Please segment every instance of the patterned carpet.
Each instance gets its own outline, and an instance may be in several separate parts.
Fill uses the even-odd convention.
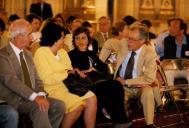
[[[161,113],[157,113],[155,114],[154,123],[157,127],[162,128],[189,128],[189,106],[185,103],[177,102],[179,108],[180,114],[180,118],[175,106],[171,103],[170,103],[166,106],[165,107],[163,112]],[[145,128],[145,124],[144,120],[143,115],[142,113],[138,113],[134,112],[136,113],[131,114],[131,117],[134,122],[134,127],[132,128]]]
[[[189,102],[188,100],[188,104],[184,103],[177,103],[179,108],[181,117],[183,121],[183,123],[180,119],[177,113],[175,106],[171,103],[170,103],[166,106],[165,107],[163,112],[161,113],[157,113],[155,114],[154,123],[158,128],[189,128]],[[136,106],[132,106],[132,112],[130,113],[130,117],[133,122],[133,127],[131,128],[145,128],[145,122],[143,116],[142,109]],[[102,117],[98,117],[97,120],[98,124],[97,124],[96,128],[113,128],[112,124],[111,122],[106,120],[102,120]],[[27,120],[28,117],[23,115],[22,117],[21,115],[19,126],[18,128],[32,128],[31,126],[31,122],[28,118]],[[74,127],[72,128],[85,128],[82,122],[84,121],[78,121]],[[104,117],[103,119],[105,119]]]
[[[156,114],[155,117],[154,121],[156,126],[160,128],[189,128],[189,112],[185,112],[181,114],[181,116],[183,120],[183,123],[180,119],[178,115],[175,110],[173,111],[169,111],[161,113]],[[132,128],[145,128],[145,123],[143,118],[142,117],[140,118],[135,118],[133,119],[134,123],[134,127]]]
[[[181,121],[181,119],[179,117],[175,107],[172,103],[171,103],[166,106],[165,107],[163,112],[161,113],[157,113],[155,114],[154,123],[158,128],[189,128],[189,106],[185,104],[183,106],[183,103],[178,103],[179,108],[181,117],[183,121]],[[145,122],[143,116],[142,110],[137,110],[137,109],[133,107],[134,110],[136,110],[131,112],[133,113],[130,113],[130,117],[133,121],[134,123],[133,128],[145,128]],[[112,128],[112,124],[111,123],[108,123],[104,124],[100,124],[95,128]]]

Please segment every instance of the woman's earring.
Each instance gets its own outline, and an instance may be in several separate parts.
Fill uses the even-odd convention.
[[[57,43],[56,41],[54,44],[55,48],[57,44]]]

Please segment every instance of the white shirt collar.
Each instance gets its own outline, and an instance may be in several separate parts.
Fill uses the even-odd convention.
[[[10,43],[10,44],[12,48],[15,53],[17,58],[19,61],[20,63],[20,55],[19,57],[20,52],[24,51],[22,50],[21,50],[17,47],[11,42]]]
[[[104,36],[104,35],[108,36],[108,32],[105,33],[101,32],[102,35]]]
[[[139,55],[143,47],[143,44],[140,48],[133,52],[137,53],[135,54],[138,55]],[[129,51],[130,55],[132,51]]]

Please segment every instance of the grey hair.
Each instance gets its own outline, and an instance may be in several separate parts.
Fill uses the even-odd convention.
[[[146,25],[145,25],[140,22],[137,21],[132,24],[131,25],[129,28],[131,31],[138,30],[140,35],[139,34],[140,38],[141,39],[145,39],[147,44],[149,41],[149,31]]]
[[[17,20],[16,20],[10,25],[9,30],[9,37],[11,40],[18,36],[18,35],[22,35],[26,34],[26,29],[27,27],[31,27],[31,26],[28,21],[27,21],[23,19],[19,19]]]

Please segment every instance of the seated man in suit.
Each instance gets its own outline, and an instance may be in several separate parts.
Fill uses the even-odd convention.
[[[0,127],[3,128],[17,128],[18,122],[18,115],[17,111],[10,106],[6,104],[7,103],[1,100],[0,101]],[[1,84],[1,81],[0,83]],[[0,85],[1,86],[3,85]]]
[[[167,36],[164,40],[164,56],[160,58],[163,60],[164,59],[175,59],[182,58],[189,59],[189,35],[186,33],[187,29],[187,25],[182,19],[178,18],[175,18],[170,20],[170,32],[169,36]],[[174,83],[174,79],[177,78],[186,78],[188,82],[189,80],[188,71],[184,69],[179,69],[175,70],[166,70],[165,73],[167,77],[167,80],[169,85],[173,85],[177,83]],[[175,61],[174,61],[177,66],[179,66],[179,61]],[[181,65],[180,66],[184,66],[181,64],[185,61],[180,61],[181,63],[180,63]],[[184,82],[183,84],[186,82],[182,81]]]
[[[157,56],[155,52],[155,50],[150,44],[148,40],[148,32],[146,26],[142,24],[139,22],[135,22],[130,26],[129,31],[128,42],[125,54],[118,56],[115,74],[114,74],[116,79],[121,82],[124,87],[125,91],[125,95],[129,96],[134,95],[135,95],[139,96],[143,107],[144,116],[147,128],[154,128],[153,122],[155,105],[155,101],[156,101],[158,106],[161,105],[161,99],[158,87],[153,87],[155,81],[157,68],[156,61]]]
[[[58,128],[62,120],[65,109],[64,103],[55,99],[47,97],[47,93],[44,91],[42,82],[38,77],[36,69],[34,65],[32,56],[30,52],[25,49],[31,42],[32,38],[31,33],[32,33],[32,29],[29,23],[23,19],[13,21],[9,29],[10,36],[10,40],[9,44],[0,50],[0,66],[1,64],[0,73],[0,80],[2,83],[0,86],[1,93],[0,94],[0,98],[16,109],[20,114],[28,114],[33,123],[33,128]]]
[[[100,17],[98,21],[99,25],[99,31],[94,34],[94,39],[97,40],[98,44],[99,50],[103,47],[104,43],[107,39],[111,38],[111,36],[112,36],[110,31],[111,27],[111,22],[109,17],[103,16],[101,17]]]

